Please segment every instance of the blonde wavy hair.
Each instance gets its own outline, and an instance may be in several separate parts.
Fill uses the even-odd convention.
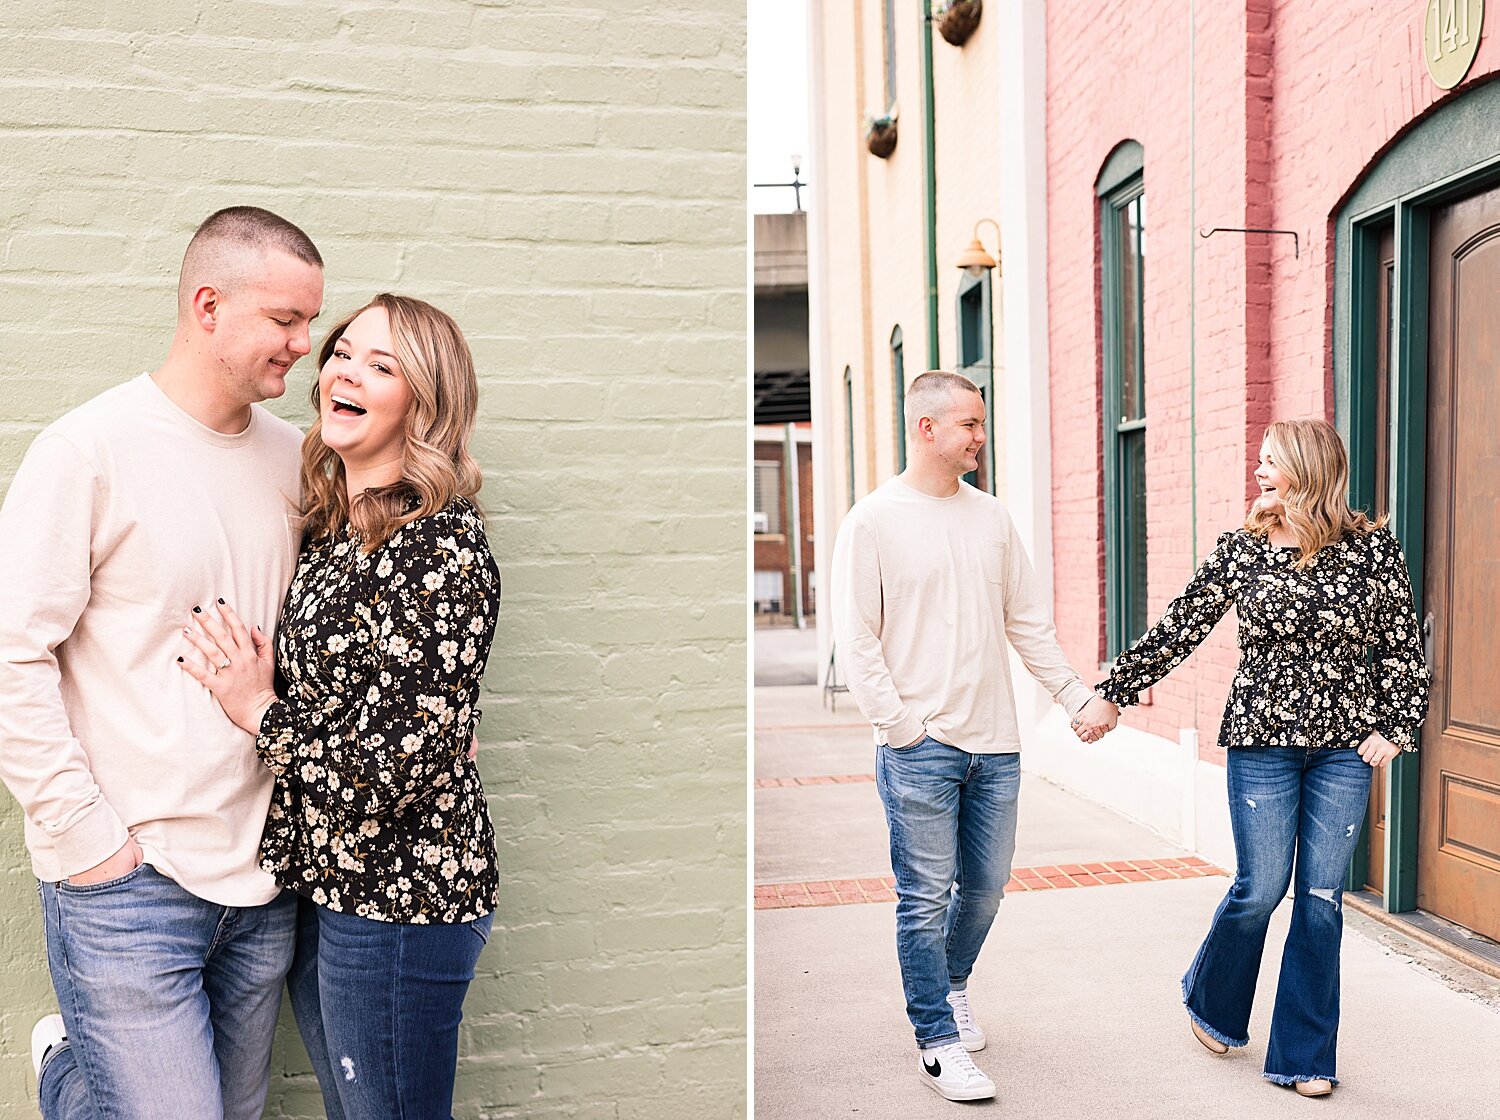
[[[1244,527],[1263,538],[1282,521],[1302,551],[1295,567],[1309,566],[1319,550],[1341,539],[1346,533],[1367,534],[1387,523],[1384,515],[1373,521],[1361,511],[1351,509],[1347,499],[1349,476],[1347,452],[1337,431],[1321,418],[1274,421],[1266,429],[1262,440],[1272,462],[1290,482],[1281,494],[1283,512],[1280,516],[1252,505]]]
[[[389,316],[393,350],[414,398],[405,418],[405,446],[401,480],[386,486],[368,489],[349,501],[342,459],[322,441],[320,383],[315,379],[310,393],[316,416],[302,443],[302,532],[311,539],[339,532],[347,520],[359,534],[364,552],[372,551],[408,522],[441,511],[456,495],[472,499],[482,486],[482,472],[467,448],[477,415],[477,381],[472,354],[456,322],[446,313],[419,299],[382,292],[366,304],[331,327],[318,349],[318,370],[325,366],[350,323],[367,309],[381,306]]]

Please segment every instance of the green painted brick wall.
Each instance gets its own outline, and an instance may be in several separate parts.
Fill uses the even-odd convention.
[[[746,1058],[746,864],[744,7],[738,2],[372,0],[13,0],[0,7],[0,337],[0,491],[39,428],[69,408],[160,361],[171,335],[177,262],[194,226],[221,205],[262,204],[303,225],[325,253],[329,320],[383,288],[425,297],[455,314],[476,351],[483,391],[477,447],[505,594],[487,688],[481,757],[506,876],[499,921],[467,1003],[456,1110],[459,1117],[743,1117]],[[52,1002],[18,807],[0,794],[0,1120],[35,1115],[28,1030]],[[273,1068],[268,1117],[322,1116],[305,1056],[285,1014]],[[305,423],[312,367],[303,361],[275,412]]]

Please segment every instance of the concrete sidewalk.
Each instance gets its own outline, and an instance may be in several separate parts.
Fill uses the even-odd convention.
[[[809,624],[801,629],[788,625],[756,625],[754,633],[755,658],[754,663],[754,687],[816,684],[819,678],[816,655],[817,643],[816,631],[809,619]]]
[[[758,687],[755,694],[755,1114],[765,1120],[858,1116],[866,1120],[988,1110],[1017,1118],[1230,1116],[1392,1118],[1500,1117],[1500,983],[1446,961],[1362,915],[1346,911],[1339,1073],[1344,1082],[1329,1099],[1309,1100],[1262,1080],[1265,1041],[1290,906],[1279,908],[1268,940],[1249,1046],[1222,1057],[1211,1056],[1189,1034],[1177,986],[1229,880],[1180,866],[1191,855],[1122,817],[1029,775],[1023,778],[1016,869],[1038,869],[1024,881],[1038,889],[1010,890],[970,984],[971,998],[990,1043],[975,1059],[999,1086],[996,1101],[964,1105],[946,1102],[920,1083],[898,975],[892,902],[836,903],[838,897],[877,897],[890,872],[884,819],[871,775],[874,755],[868,728],[847,696],[830,713],[816,687]],[[1125,867],[1147,868],[1136,882],[1118,882]]]

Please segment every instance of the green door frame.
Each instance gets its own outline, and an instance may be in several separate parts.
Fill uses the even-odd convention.
[[[1374,430],[1376,361],[1379,336],[1379,242],[1381,231],[1394,225],[1394,329],[1390,357],[1390,464],[1391,526],[1403,548],[1412,581],[1418,618],[1424,617],[1423,580],[1425,553],[1426,428],[1430,211],[1457,198],[1500,183],[1500,147],[1476,154],[1476,141],[1493,138],[1492,115],[1500,111],[1500,82],[1490,82],[1451,99],[1444,107],[1416,124],[1368,173],[1341,209],[1335,227],[1334,339],[1335,422],[1350,450],[1352,505],[1370,509],[1376,492],[1373,470],[1375,442],[1384,435]],[[1394,913],[1416,909],[1419,774],[1416,756],[1405,753],[1392,762],[1387,784],[1384,909]],[[1363,832],[1346,879],[1346,889],[1362,888],[1369,870],[1369,837]]]

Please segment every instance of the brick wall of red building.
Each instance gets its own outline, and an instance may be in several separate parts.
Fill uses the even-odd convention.
[[[1113,149],[1128,138],[1144,146],[1147,213],[1145,316],[1148,512],[1148,617],[1154,621],[1221,533],[1242,523],[1262,428],[1273,418],[1316,414],[1331,420],[1333,226],[1340,204],[1387,145],[1429,109],[1498,72],[1500,47],[1487,37],[1465,83],[1447,94],[1432,83],[1421,60],[1423,5],[1397,0],[1351,5],[1341,0],[1253,0],[1196,4],[1196,34],[1189,36],[1189,6],[1173,0],[1056,0],[1047,7],[1048,287],[1056,617],[1064,648],[1079,667],[1097,665],[1103,652],[1104,587],[1100,234],[1094,182]],[[1188,725],[1199,729],[1204,758],[1215,758],[1219,713],[1237,661],[1232,613],[1197,654],[1154,690],[1153,703],[1127,713],[1129,724],[1169,738]],[[1298,232],[1298,254],[1287,236],[1197,233],[1215,227],[1280,227]],[[1196,426],[1196,504],[1190,435]]]
[[[814,571],[812,447],[810,443],[798,443],[799,474],[799,514],[802,537],[801,559],[804,569],[803,609],[808,616],[815,612],[815,594],[811,577]],[[758,571],[778,570],[783,573],[783,613],[791,614],[792,581],[790,570],[790,544],[785,532],[786,513],[784,497],[781,505],[783,534],[755,537],[754,544],[754,569]],[[785,444],[776,442],[756,441],[754,460],[785,462]]]

